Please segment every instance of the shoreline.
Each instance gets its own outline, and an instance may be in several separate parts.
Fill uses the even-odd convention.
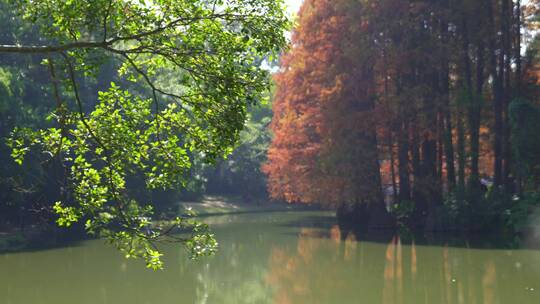
[[[322,210],[318,206],[310,205],[291,204],[280,202],[272,202],[268,199],[254,198],[243,198],[234,196],[214,195],[206,195],[197,201],[190,201],[180,202],[177,204],[178,214],[185,214],[189,210],[195,213],[195,217],[219,216],[220,215],[239,214],[269,212],[304,211],[315,210]]]

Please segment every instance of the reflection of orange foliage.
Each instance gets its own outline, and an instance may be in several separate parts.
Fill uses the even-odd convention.
[[[301,259],[307,263],[311,263],[312,259],[313,253],[317,248],[318,246],[317,242],[313,242],[313,238],[320,238],[320,232],[310,229],[302,228],[298,242],[297,249],[298,254]]]
[[[395,246],[395,237],[390,244],[387,247],[385,255],[385,259],[386,261],[384,275],[385,280],[390,278],[390,280],[394,278],[394,266]]]
[[[289,276],[290,273],[294,273],[295,266],[295,261],[290,259],[284,251],[279,249],[273,249],[270,258],[272,263],[280,264],[275,267],[271,267],[272,271],[272,275],[267,276],[266,280],[268,284],[274,286],[285,285],[294,286],[295,291],[302,293],[298,287],[298,280],[293,280]],[[288,293],[283,293],[277,292],[274,298],[275,303],[287,304],[292,303],[288,297]]]
[[[304,296],[308,291],[307,283],[308,279],[300,276],[291,276],[291,274],[297,273],[297,269],[302,266],[300,264],[306,262],[300,258],[291,258],[282,250],[277,249],[272,251],[272,261],[279,261],[280,265],[272,270],[275,270],[272,276],[267,277],[267,281],[270,285],[275,286],[279,285],[286,286],[291,290],[293,294],[300,296]],[[282,293],[284,294],[277,293],[278,296],[275,300],[276,303],[293,303],[287,297],[287,293]]]
[[[281,304],[295,303],[294,299],[305,297],[311,289],[310,282],[311,278],[304,270],[318,266],[313,264],[313,254],[320,248],[320,232],[313,229],[302,228],[300,232],[295,254],[291,255],[286,253],[283,249],[272,248],[270,259],[270,271],[266,278],[267,283],[274,287],[275,293],[273,302]]]
[[[341,240],[341,231],[338,225],[334,225],[330,230],[330,238],[336,242],[337,243],[339,243]]]
[[[348,282],[343,281],[340,273],[343,269],[337,268],[331,260],[325,261],[320,259],[321,255],[330,254],[327,258],[337,258],[342,244],[339,237],[334,240],[323,237],[328,235],[316,229],[308,228],[302,228],[300,232],[297,245],[294,251],[290,252],[276,247],[272,248],[269,260],[269,271],[266,277],[266,283],[270,285],[274,291],[273,303],[283,304],[294,303],[308,303],[321,302],[319,298],[312,298],[314,293],[319,294],[332,293],[346,286]],[[348,250],[352,256],[355,239],[354,235],[349,234],[345,242],[345,257]],[[336,236],[338,227],[335,226],[330,229]]]
[[[364,243],[368,250],[356,251],[358,245],[353,234],[347,234],[344,241],[338,241],[343,238],[331,239],[332,235],[339,235],[335,226],[326,231],[312,228],[304,228],[300,230],[298,241],[295,246],[273,247],[270,254],[266,282],[273,290],[273,303],[281,304],[306,303],[341,303],[339,299],[355,300],[356,294],[360,300],[363,295],[361,289],[369,288],[369,303],[396,304],[406,303],[475,304],[490,304],[501,303],[501,294],[497,294],[497,277],[496,260],[488,259],[484,264],[476,265],[471,263],[478,263],[479,259],[467,259],[467,255],[474,255],[474,249],[453,249],[447,246],[439,247],[420,248],[413,242],[409,248],[403,248],[400,238],[394,237],[387,245]],[[367,264],[359,262],[366,257]]]

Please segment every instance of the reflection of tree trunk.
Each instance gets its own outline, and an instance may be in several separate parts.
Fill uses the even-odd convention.
[[[353,232],[349,232],[346,237],[345,240],[345,245],[344,259],[347,261],[351,261],[355,255],[357,246],[357,240],[355,235]]]
[[[402,304],[404,299],[403,286],[403,272],[402,251],[402,246],[401,241],[399,237],[397,237],[396,264],[396,273],[397,295],[396,293],[397,298],[397,302],[398,304]]]
[[[383,304],[403,303],[404,298],[403,277],[402,245],[399,237],[394,237],[391,242],[387,246],[385,257],[384,280],[382,299]]]
[[[341,241],[342,236],[340,227],[337,225],[333,225],[331,229],[330,230],[330,238],[337,244],[339,244]]]
[[[468,278],[468,303],[477,303],[477,299],[476,294],[477,288],[475,284],[476,280],[474,279],[474,275],[472,271],[470,271],[469,270],[467,280]],[[468,269],[472,269],[476,266],[474,261],[472,260],[470,246],[468,241],[466,241],[466,245],[467,251],[466,250],[467,258],[467,263]]]
[[[453,303],[452,302],[451,285],[451,272],[449,260],[449,251],[447,243],[444,247],[443,252],[443,266],[444,276],[445,288],[446,302],[449,304]]]
[[[483,304],[492,304],[496,303],[495,291],[496,285],[496,267],[494,262],[491,260],[486,263],[485,270],[482,280],[483,296]]]
[[[464,286],[462,281],[458,282],[457,291],[457,300],[458,304],[465,304],[464,297]]]
[[[413,285],[414,285],[417,275],[417,255],[415,243],[413,240],[411,247],[411,272]]]
[[[394,237],[391,242],[387,247],[385,255],[384,281],[382,299],[382,304],[395,304],[395,287],[394,289],[396,272],[395,267],[395,258],[396,242],[396,238]]]

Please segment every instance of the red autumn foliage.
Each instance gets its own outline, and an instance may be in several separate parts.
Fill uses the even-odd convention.
[[[359,60],[363,40],[369,39],[369,24],[361,20],[359,3],[349,1],[306,1],[300,11],[299,26],[293,35],[291,51],[282,58],[281,70],[275,77],[277,88],[273,106],[274,118],[271,126],[274,138],[268,153],[268,162],[263,169],[268,175],[269,192],[273,198],[290,202],[321,203],[334,206],[340,203],[356,203],[370,200],[379,195],[377,175],[372,174],[377,170],[376,152],[372,143],[375,129],[372,115],[373,105],[373,84],[370,62],[367,57],[363,60]]]

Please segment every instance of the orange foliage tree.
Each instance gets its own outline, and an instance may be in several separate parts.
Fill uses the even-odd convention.
[[[275,77],[277,89],[274,101],[274,118],[271,126],[274,138],[268,153],[268,163],[263,167],[268,176],[269,192],[274,199],[282,199],[290,202],[319,203],[349,211],[382,203],[374,117],[375,91],[372,39],[373,35],[368,16],[373,7],[364,7],[357,1],[343,0],[337,1],[311,0],[304,3],[300,12],[299,26],[293,35],[291,51],[282,58],[281,70]]]

